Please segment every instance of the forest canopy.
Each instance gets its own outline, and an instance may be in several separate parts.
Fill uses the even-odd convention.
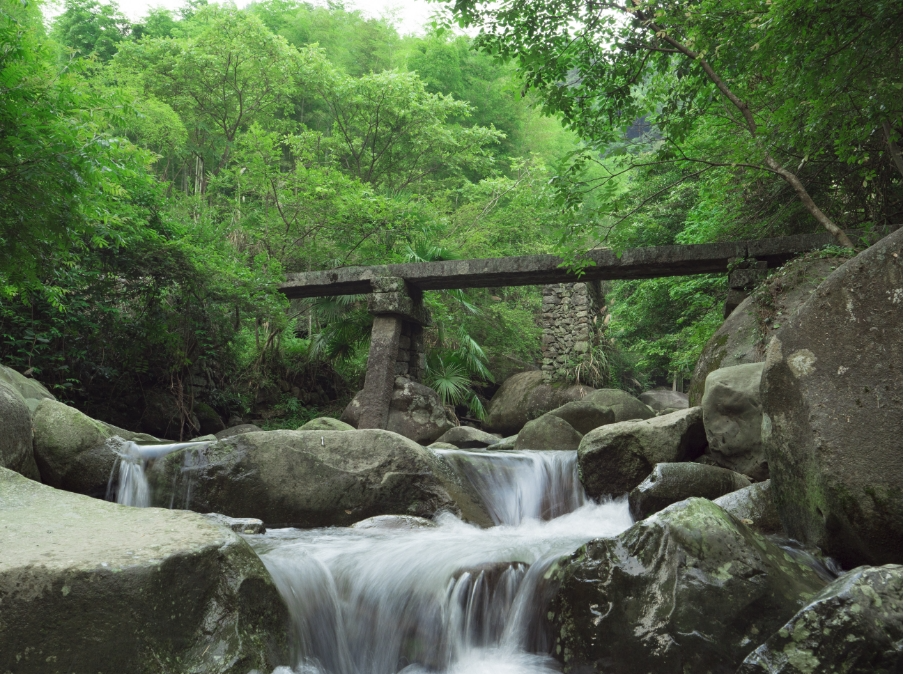
[[[573,260],[591,246],[632,247],[831,230],[845,246],[901,218],[901,3],[809,2],[795,0],[669,2],[545,0],[456,0],[442,5],[423,35],[401,35],[391,21],[367,17],[341,4],[267,0],[244,7],[190,0],[179,10],[153,9],[141,21],[131,22],[112,1],[67,0],[49,22],[35,2],[0,1],[0,358],[106,420],[126,419],[140,392],[166,388],[183,400],[194,376],[216,382],[207,401],[225,418],[266,408],[276,424],[289,424],[344,401],[360,386],[371,321],[359,297],[289,304],[276,290],[283,273],[349,265],[554,252]],[[427,331],[429,380],[449,404],[478,417],[496,381],[539,360],[539,289],[430,293],[426,299],[436,323]],[[608,363],[595,385],[644,386],[685,376],[720,320],[723,277],[615,283],[608,290],[613,318],[599,355]]]

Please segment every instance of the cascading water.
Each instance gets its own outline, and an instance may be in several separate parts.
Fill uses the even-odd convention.
[[[184,449],[204,447],[211,442],[193,442],[141,445],[131,441],[120,440],[117,436],[110,444],[111,449],[118,457],[111,472],[107,489],[107,499],[123,505],[138,507],[150,507],[152,503],[151,489],[145,471],[150,461]],[[187,480],[183,508],[188,509],[190,498],[191,480]],[[187,463],[192,459],[186,458]]]
[[[475,452],[439,449],[436,453],[481,495],[497,526],[482,530],[446,513],[437,517],[436,526],[408,530],[337,528],[311,530],[279,529],[249,538],[288,603],[293,621],[293,668],[280,668],[273,674],[427,674],[536,674],[560,671],[550,657],[544,620],[550,589],[543,576],[552,562],[594,538],[615,536],[632,524],[625,499],[596,505],[588,501],[577,478],[576,452]]]

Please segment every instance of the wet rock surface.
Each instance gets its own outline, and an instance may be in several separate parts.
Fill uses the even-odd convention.
[[[703,418],[708,444],[706,453],[718,465],[749,476],[755,480],[763,480],[769,477],[768,466],[761,439],[762,407],[759,392],[763,369],[763,363],[753,363],[715,370],[706,378],[706,386],[702,404]]]
[[[33,480],[41,480],[33,451],[31,414],[18,390],[5,381],[0,380],[0,466],[17,472]]]
[[[147,471],[153,490],[155,504],[182,507],[201,512],[217,512],[233,517],[253,517],[263,520],[267,526],[295,526],[300,527],[345,526],[376,515],[397,514],[429,517],[441,509],[458,511],[457,505],[433,470],[436,459],[430,451],[397,434],[380,430],[355,431],[273,431],[242,434],[207,446],[175,453],[155,462]],[[188,493],[191,502],[183,501]]]
[[[420,517],[403,515],[381,515],[366,519],[351,525],[351,528],[362,530],[412,530],[426,528],[435,528],[436,524],[428,519]]]
[[[550,610],[556,658],[564,663],[566,672],[604,672],[608,674],[734,672],[764,634],[775,632],[829,582],[827,577],[728,514],[708,500],[695,498],[678,503],[635,525],[616,538],[593,541],[558,562],[547,574],[561,584]]]
[[[261,560],[239,536],[199,514],[153,509],[130,508],[53,489],[0,468],[0,606],[0,671],[21,674],[69,674],[73,672],[168,674],[175,671],[197,674],[245,674],[255,667],[269,672],[284,658],[288,612]]]
[[[709,466],[690,462],[692,463],[660,463],[655,466],[651,474],[629,493],[629,502],[632,516],[636,519],[643,519],[673,504],[691,497],[698,497],[714,500],[722,496],[750,486],[750,482],[745,476],[723,468]]]
[[[860,567],[840,577],[825,588],[805,607],[748,657],[738,670],[738,674],[797,674],[834,673],[855,674],[896,673],[902,670],[902,568],[899,564],[877,567]]]
[[[785,535],[773,500],[770,479],[732,492],[713,500],[716,504],[760,533],[767,535]]]
[[[763,412],[763,440],[768,460],[776,505],[788,536],[819,547],[849,568],[862,564],[900,563],[902,559],[902,296],[902,234],[900,229],[838,268],[825,280],[787,324],[773,338],[768,349],[761,389]]]
[[[581,400],[594,391],[592,387],[581,385],[556,385],[545,383],[543,371],[528,371],[514,375],[506,380],[493,397],[488,407],[488,417],[484,424],[486,430],[507,435],[517,434],[528,422],[570,402]]]
[[[697,407],[641,421],[621,422],[601,427],[590,432],[582,439],[578,451],[579,468],[581,480],[589,496],[595,498],[624,494],[635,488],[650,474],[657,463],[691,461],[703,453],[705,446],[705,436],[701,409]]]

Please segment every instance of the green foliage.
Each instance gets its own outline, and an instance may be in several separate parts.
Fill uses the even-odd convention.
[[[74,54],[81,57],[93,56],[102,61],[108,61],[113,57],[121,43],[130,35],[132,27],[129,21],[120,11],[115,2],[102,3],[97,0],[65,0],[64,11],[54,20],[52,36],[59,44],[69,49]]]

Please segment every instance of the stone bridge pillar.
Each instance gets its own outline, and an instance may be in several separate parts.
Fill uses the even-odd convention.
[[[396,375],[404,375],[416,381],[421,379],[425,366],[425,357],[423,343],[423,328],[429,324],[429,315],[423,306],[421,292],[398,277],[376,277],[371,280],[372,294],[368,299],[368,310],[374,317],[364,385],[360,400],[362,408],[358,429],[386,429]]]
[[[543,329],[542,342],[543,359],[541,368],[545,383],[570,381],[576,371],[590,362],[591,350],[602,334],[606,323],[604,295],[600,281],[580,282],[545,285],[542,290],[543,302],[541,321]]]
[[[727,318],[749,295],[753,288],[765,279],[767,272],[767,262],[754,259],[734,258],[729,261],[729,270],[728,281],[729,289],[723,311],[723,318]]]

